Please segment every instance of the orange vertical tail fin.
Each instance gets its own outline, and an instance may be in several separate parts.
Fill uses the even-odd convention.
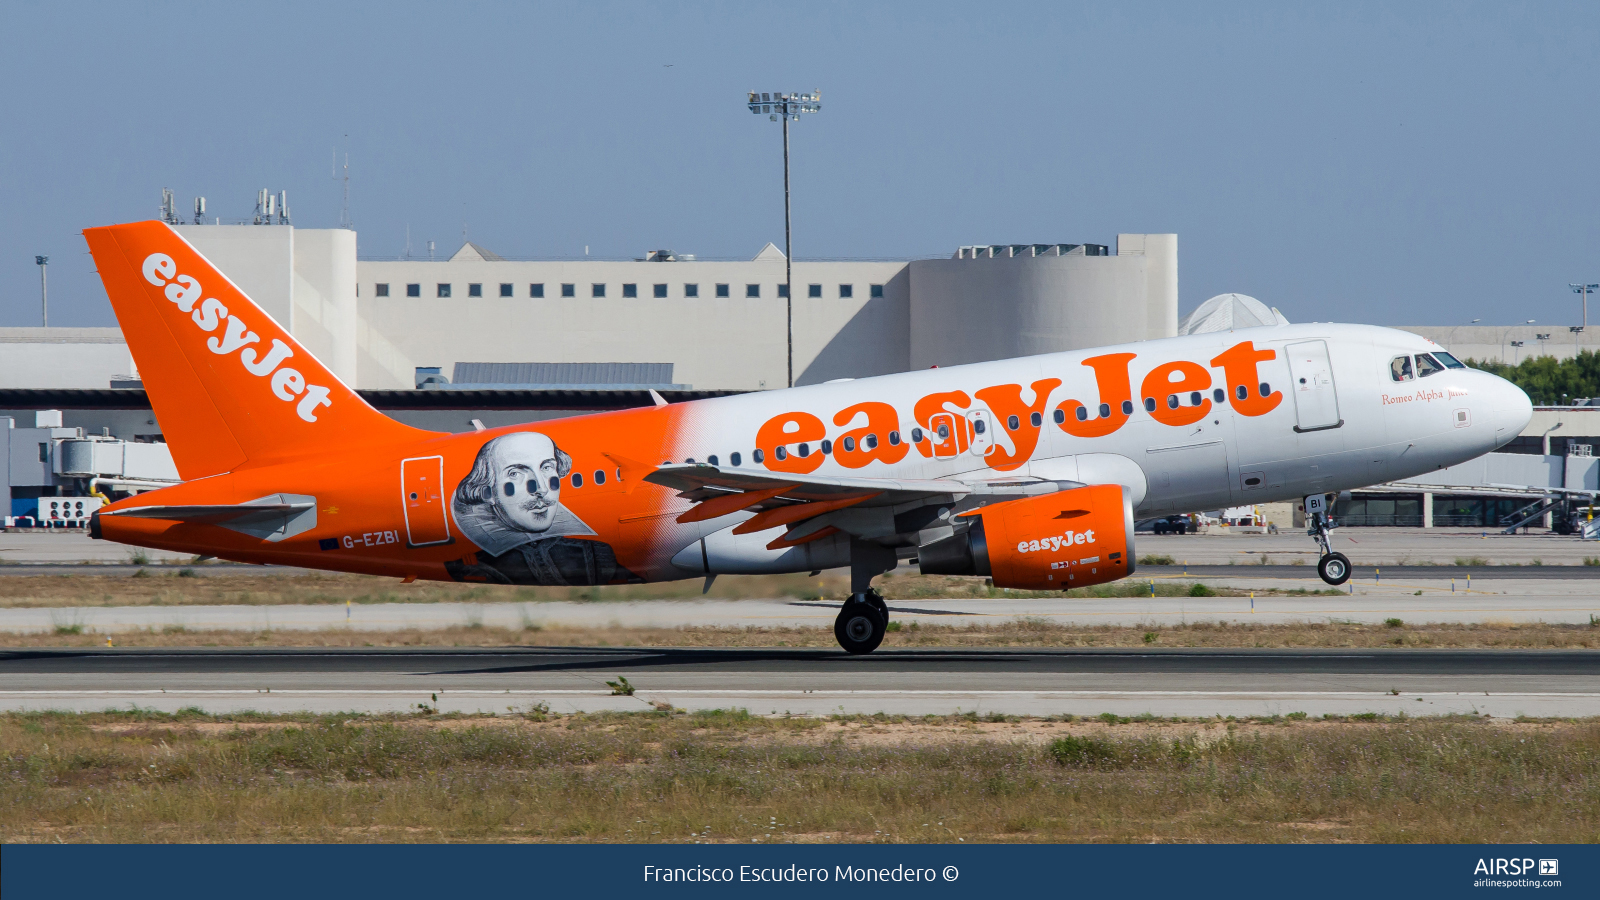
[[[428,436],[375,410],[317,360],[286,331],[169,226],[156,220],[84,230],[86,239],[180,474],[188,480],[318,452],[353,442],[395,442]]]

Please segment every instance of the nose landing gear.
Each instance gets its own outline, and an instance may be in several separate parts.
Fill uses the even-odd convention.
[[[1345,555],[1332,550],[1330,534],[1334,526],[1327,505],[1327,495],[1314,494],[1305,497],[1305,509],[1309,536],[1316,540],[1322,552],[1317,567],[1318,574],[1327,584],[1335,586],[1345,584],[1351,576],[1351,564]]]

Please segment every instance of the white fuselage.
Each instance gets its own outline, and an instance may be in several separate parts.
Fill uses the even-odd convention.
[[[814,475],[893,479],[953,479],[968,482],[1024,479],[1125,485],[1140,516],[1235,506],[1352,489],[1426,473],[1485,454],[1515,438],[1532,416],[1529,399],[1516,385],[1468,367],[1397,381],[1390,364],[1396,357],[1444,349],[1411,333],[1378,327],[1335,324],[1303,324],[1252,328],[907,373],[696,402],[675,445],[673,462],[708,461],[763,470],[774,468],[770,450],[763,465],[753,459],[763,426],[784,415],[820,420],[832,449],[810,470]],[[792,571],[841,564],[848,550],[835,540],[775,552],[764,549],[770,535],[731,536],[739,516],[708,521],[672,563],[686,573]],[[931,454],[914,445],[896,461],[863,460],[838,452],[844,437],[873,423],[876,440],[886,449],[891,429],[908,445],[914,428],[928,433],[930,408],[960,436]],[[1216,360],[1243,343],[1261,357],[1249,379]],[[1129,405],[1117,403],[1107,379],[1106,372],[1125,366]],[[818,431],[806,435],[807,459],[822,452]],[[840,415],[864,403],[881,404],[875,420],[869,412]],[[785,446],[790,465],[801,451],[798,440]],[[1029,409],[1039,413],[1040,425],[1029,435]],[[1098,426],[1103,435],[1080,436]]]

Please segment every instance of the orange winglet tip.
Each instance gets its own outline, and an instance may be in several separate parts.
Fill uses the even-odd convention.
[[[786,484],[767,489],[719,496],[702,501],[678,517],[675,521],[685,524],[707,520],[734,513],[769,499],[774,498],[796,487],[796,484]]]
[[[827,526],[813,533],[791,540],[781,536],[765,546],[770,550],[778,550],[809,543],[840,532],[839,528],[835,526]]]

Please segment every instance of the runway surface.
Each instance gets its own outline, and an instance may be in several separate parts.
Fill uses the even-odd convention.
[[[95,710],[135,706],[169,711],[192,706],[211,712],[408,711],[420,703],[444,711],[504,713],[544,702],[557,711],[642,710],[657,701],[688,709],[745,708],[756,714],[890,713],[915,715],[966,712],[1042,715],[1151,714],[1162,716],[1385,713],[1562,716],[1600,715],[1600,651],[1088,650],[891,650],[857,658],[835,651],[768,649],[606,649],[541,647],[500,649],[6,651],[0,654],[0,708]],[[633,696],[614,696],[605,683],[623,675],[637,688]]]
[[[1351,565],[1351,578],[1359,583],[1388,580],[1426,579],[1432,581],[1454,578],[1463,583],[1466,579],[1513,578],[1521,580],[1600,580],[1600,566],[1566,565],[1462,566],[1386,565]],[[1314,570],[1314,557],[1308,565],[1269,564],[1137,566],[1133,577],[1250,578],[1299,579],[1309,583],[1320,580]]]
[[[891,618],[907,623],[958,625],[993,624],[1023,617],[1071,625],[1171,626],[1204,621],[1279,624],[1338,621],[1380,623],[1395,617],[1414,624],[1434,622],[1534,622],[1588,624],[1600,611],[1600,592],[1593,580],[1528,580],[1500,577],[1459,581],[1392,578],[1352,583],[1350,593],[1221,597],[1020,598],[891,600]],[[24,607],[0,608],[0,632],[47,633],[66,627],[99,634],[178,628],[202,630],[289,631],[346,628],[384,631],[482,626],[515,629],[534,627],[831,627],[838,602],[770,598],[741,600],[557,601],[522,602],[339,604]],[[1326,590],[1317,578],[1277,579],[1260,575],[1252,570],[1207,582],[1244,591],[1272,589]]]

